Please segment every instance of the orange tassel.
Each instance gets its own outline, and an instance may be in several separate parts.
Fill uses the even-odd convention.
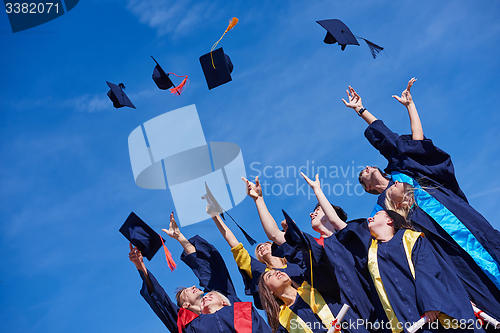
[[[177,268],[175,267],[177,266],[173,259],[171,254],[170,252],[165,245],[163,241],[163,239],[160,235],[160,237],[165,254],[167,263],[171,271],[172,271]]]
[[[188,76],[179,76],[174,73],[169,73],[167,74],[172,74],[178,77],[184,77],[183,82],[182,80],[181,84],[176,87],[172,88],[169,89],[172,94],[175,94],[180,95],[183,91],[185,87],[188,82]]]
[[[238,22],[239,21],[238,18],[234,17],[230,20],[230,21],[228,26],[226,30],[224,31],[227,32],[233,28]]]

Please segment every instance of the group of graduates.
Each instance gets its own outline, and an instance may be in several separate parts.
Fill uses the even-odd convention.
[[[172,212],[167,234],[178,241],[184,249],[181,258],[198,278],[200,287],[179,288],[173,301],[146,268],[140,251],[130,245],[130,259],[138,269],[143,282],[141,294],[170,332],[301,332],[312,333],[332,331],[355,332],[408,332],[409,326],[419,321],[425,322],[420,331],[482,332],[495,330],[494,320],[483,320],[485,314],[500,320],[500,233],[480,214],[470,206],[456,179],[450,156],[424,136],[420,120],[410,92],[415,79],[411,79],[401,96],[393,96],[408,109],[412,135],[398,135],[364,108],[360,97],[352,87],[347,90],[348,100],[342,101],[369,124],[364,136],[389,162],[384,171],[369,165],[359,174],[359,180],[366,192],[378,195],[377,204],[371,217],[347,222],[347,215],[341,208],[330,203],[322,191],[318,175],[313,180],[301,174],[314,192],[319,203],[310,215],[312,229],[321,235],[317,238],[300,230],[292,219],[283,211],[285,218],[280,227],[267,208],[258,178],[253,182],[246,179],[247,193],[255,202],[261,222],[269,241],[258,245],[253,257],[242,245],[210,204],[206,209],[230,247],[244,281],[245,294],[253,296],[253,302],[243,302],[238,298],[224,261],[217,249],[198,235],[188,239],[179,231]],[[336,317],[345,303],[350,307],[340,324]],[[267,322],[260,315],[256,308],[266,310]]]

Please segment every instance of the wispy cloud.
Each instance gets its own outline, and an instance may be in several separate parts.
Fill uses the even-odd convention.
[[[160,36],[168,34],[179,36],[185,35],[194,29],[194,23],[199,22],[203,19],[211,16],[213,5],[209,2],[199,2],[193,3],[193,1],[145,0],[130,0],[126,8],[138,17],[140,22],[156,30]]]
[[[81,96],[71,99],[65,101],[64,104],[70,106],[74,106],[77,110],[81,111],[85,111],[90,113],[94,112],[103,111],[109,109],[110,101],[107,97],[95,94],[94,95],[88,94],[84,94],[86,95]]]

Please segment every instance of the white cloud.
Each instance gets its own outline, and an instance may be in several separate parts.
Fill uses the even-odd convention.
[[[185,35],[194,29],[195,22],[201,22],[205,18],[212,16],[212,6],[209,2],[195,3],[191,1],[148,0],[130,0],[127,6],[128,10],[138,17],[140,22],[156,30],[160,36],[172,33],[173,35],[180,36]]]

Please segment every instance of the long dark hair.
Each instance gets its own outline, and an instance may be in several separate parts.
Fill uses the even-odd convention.
[[[280,306],[284,304],[283,301],[278,298],[274,297],[274,296],[264,280],[264,276],[268,272],[261,274],[259,281],[259,295],[262,306],[266,313],[269,325],[273,333],[276,333],[278,329],[280,324],[279,320]]]
[[[403,216],[396,212],[391,210],[384,209],[384,210],[392,221],[393,221],[394,233],[402,229],[406,229],[415,230],[411,222],[404,218]]]

